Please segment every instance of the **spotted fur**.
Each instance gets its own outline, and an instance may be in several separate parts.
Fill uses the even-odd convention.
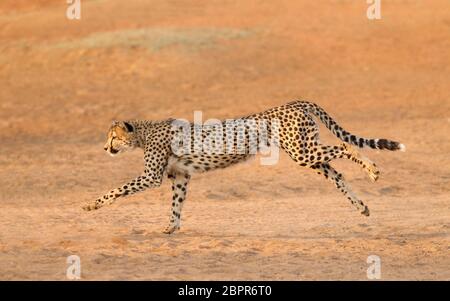
[[[117,198],[133,194],[146,189],[160,186],[165,174],[171,180],[173,195],[169,224],[164,233],[171,233],[180,228],[181,212],[186,197],[187,187],[193,173],[223,168],[245,160],[254,154],[253,150],[272,145],[280,146],[300,166],[310,168],[332,182],[361,214],[369,217],[369,209],[351,190],[341,174],[329,165],[330,161],[339,158],[350,159],[366,171],[371,180],[376,181],[380,175],[376,165],[357,151],[356,147],[365,147],[384,150],[405,150],[404,145],[387,139],[369,139],[356,136],[346,131],[340,126],[318,105],[307,101],[296,101],[239,119],[243,121],[253,120],[243,128],[226,130],[222,137],[210,136],[216,127],[211,125],[198,128],[193,124],[189,131],[192,151],[197,147],[194,143],[196,136],[206,145],[216,139],[223,139],[222,148],[213,152],[197,151],[177,154],[172,145],[179,143],[180,131],[172,119],[161,121],[134,121],[113,122],[104,148],[111,156],[131,148],[142,148],[144,152],[144,171],[141,175],[120,187],[113,190],[83,207],[86,211],[93,210],[114,202]],[[318,127],[313,117],[320,119],[332,133],[342,140],[343,144],[330,146],[320,143]],[[268,127],[268,140],[263,141],[252,139],[250,133],[260,127],[265,122]],[[278,135],[272,132],[274,124],[278,124]],[[239,139],[245,143],[238,144]],[[239,147],[243,147],[240,152],[237,151]],[[225,120],[221,125],[225,128]]]

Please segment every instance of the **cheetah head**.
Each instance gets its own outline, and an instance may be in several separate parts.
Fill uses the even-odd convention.
[[[137,141],[136,136],[135,129],[133,125],[127,122],[118,121],[114,121],[111,126],[108,132],[107,141],[104,146],[104,150],[112,156],[130,149],[137,147]]]

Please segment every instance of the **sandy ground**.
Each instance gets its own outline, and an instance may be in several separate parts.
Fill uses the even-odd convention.
[[[305,280],[326,279],[366,279],[368,255],[380,256],[382,279],[450,279],[450,88],[450,13],[448,1],[383,1],[381,21],[369,21],[366,17],[367,1],[150,1],[138,0],[82,1],[82,19],[74,22],[65,18],[66,1],[48,0],[33,1],[1,0],[0,13],[0,279],[66,279],[67,256],[74,254],[81,258],[82,279],[216,280],[229,279]],[[372,184],[356,165],[348,161],[338,161],[333,165],[343,172],[359,197],[369,205],[372,214],[368,219],[355,212],[343,196],[330,183],[310,171],[296,166],[284,153],[276,166],[261,166],[257,159],[225,170],[194,176],[184,210],[181,232],[168,236],[161,233],[168,221],[171,193],[167,181],[158,189],[135,195],[95,212],[83,212],[80,206],[141,173],[143,152],[137,151],[112,159],[102,149],[107,129],[112,119],[162,119],[170,117],[193,119],[193,110],[201,110],[206,118],[229,118],[256,112],[299,98],[317,101],[349,131],[362,136],[391,138],[407,145],[407,153],[363,151],[382,168],[380,181]],[[322,128],[322,139],[330,144],[339,142]]]

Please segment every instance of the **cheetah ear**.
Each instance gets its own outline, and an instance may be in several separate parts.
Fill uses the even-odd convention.
[[[123,123],[125,127],[128,132],[132,132],[134,131],[134,127],[129,123],[127,122],[123,122]]]

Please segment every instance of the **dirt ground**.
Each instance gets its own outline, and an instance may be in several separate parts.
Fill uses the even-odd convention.
[[[367,1],[177,1],[113,0],[81,1],[81,20],[66,19],[66,0],[1,0],[0,5],[0,279],[66,279],[67,255],[78,255],[81,259],[81,279],[216,280],[304,280],[367,279],[368,255],[378,255],[381,260],[381,280],[410,279],[450,280],[450,12],[448,0],[416,1],[382,1],[382,20],[367,20]],[[363,150],[381,169],[381,179],[373,184],[355,164],[341,160],[334,164],[371,209],[371,217],[364,217],[354,210],[332,184],[308,170],[296,166],[284,153],[275,166],[261,166],[258,159],[226,169],[194,176],[183,212],[181,232],[168,236],[161,232],[168,223],[171,195],[167,180],[160,188],[123,199],[96,212],[83,212],[80,206],[140,174],[142,170],[142,152],[138,150],[111,159],[102,149],[109,123],[115,119],[164,119],[169,117],[193,119],[194,110],[202,110],[204,119],[236,117],[256,112],[299,98],[315,101],[328,111],[348,131],[366,137],[390,138],[406,144],[406,153]],[[334,145],[339,141],[321,127],[322,140]]]

